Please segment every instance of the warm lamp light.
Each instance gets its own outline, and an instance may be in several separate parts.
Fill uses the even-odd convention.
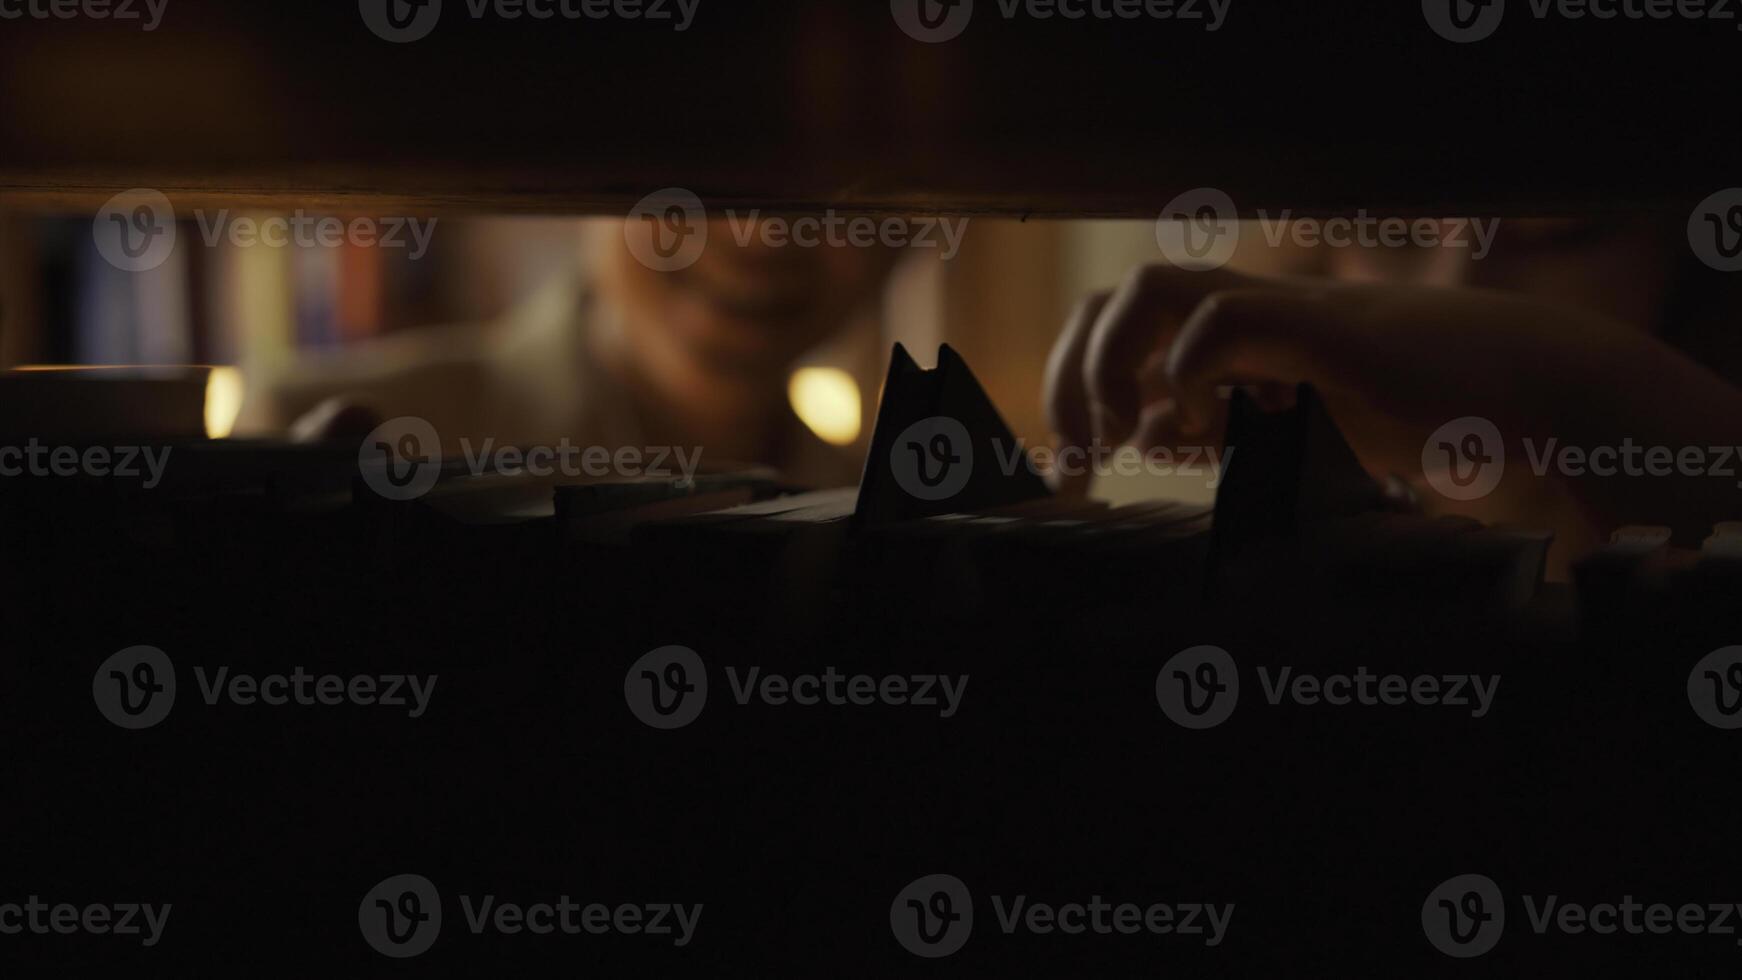
[[[804,367],[794,372],[789,381],[789,398],[794,411],[803,423],[818,437],[831,445],[848,446],[856,442],[861,430],[861,391],[849,372],[833,367]]]

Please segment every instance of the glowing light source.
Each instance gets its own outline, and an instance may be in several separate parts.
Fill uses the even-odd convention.
[[[7,370],[11,373],[63,373],[102,376],[106,374],[149,380],[180,381],[189,380],[190,372],[207,371],[204,399],[204,428],[209,439],[229,438],[240,413],[244,395],[244,380],[238,368],[227,366],[204,367],[193,365],[90,365],[34,364],[20,365]]]
[[[803,367],[794,372],[789,380],[788,393],[795,414],[819,438],[832,445],[845,446],[853,444],[861,432],[861,392],[854,378],[844,370],[828,367]]]
[[[212,439],[222,439],[230,436],[242,406],[244,389],[242,375],[236,367],[218,366],[210,369],[207,382],[204,409],[206,435]]]

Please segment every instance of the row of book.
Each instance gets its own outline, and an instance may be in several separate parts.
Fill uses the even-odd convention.
[[[345,241],[335,245],[240,246],[224,237],[209,243],[195,219],[181,220],[177,227],[177,245],[160,266],[131,272],[106,261],[96,246],[89,219],[55,217],[29,223],[37,290],[31,361],[70,364],[261,364],[301,351],[340,347],[393,331],[431,323],[490,316],[517,297],[520,285],[502,272],[523,257],[494,247],[516,236],[481,227],[489,222],[445,222],[425,255]],[[488,236],[499,259],[497,268],[480,267],[471,240]]]

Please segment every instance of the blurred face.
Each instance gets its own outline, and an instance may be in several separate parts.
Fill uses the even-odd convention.
[[[693,264],[677,271],[657,271],[636,260],[626,245],[620,222],[610,222],[594,243],[602,249],[599,266],[606,290],[621,304],[636,331],[651,331],[709,368],[732,373],[769,374],[783,371],[798,357],[839,331],[853,315],[875,299],[899,252],[882,246],[768,244],[755,221],[742,217],[708,222],[706,246]]]

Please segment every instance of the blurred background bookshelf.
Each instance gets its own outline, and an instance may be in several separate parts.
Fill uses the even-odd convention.
[[[445,223],[439,235],[431,235],[426,255],[344,242],[335,246],[241,247],[223,239],[204,247],[178,247],[160,267],[136,273],[117,269],[97,253],[88,217],[0,215],[0,299],[5,305],[0,326],[0,367],[34,364],[248,364],[308,351],[339,349],[400,331],[456,321],[488,320],[579,259],[573,219],[478,219]],[[178,222],[178,240],[199,243],[196,221]]]

